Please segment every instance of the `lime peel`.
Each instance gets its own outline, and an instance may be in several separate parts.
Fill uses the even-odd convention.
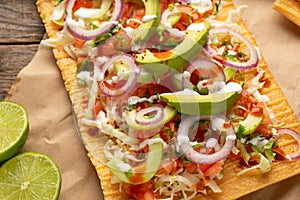
[[[26,141],[29,131],[29,122],[26,110],[24,108],[21,104],[15,102],[9,101],[0,101],[0,139],[1,137],[0,144],[0,163],[10,158],[16,154],[24,145]]]

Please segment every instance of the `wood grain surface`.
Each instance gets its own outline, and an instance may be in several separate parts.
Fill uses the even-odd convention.
[[[9,89],[13,83],[16,77],[20,70],[26,66],[32,59],[36,52],[39,44],[45,32],[44,28],[36,8],[35,4],[36,0],[0,0],[0,100],[4,99]]]

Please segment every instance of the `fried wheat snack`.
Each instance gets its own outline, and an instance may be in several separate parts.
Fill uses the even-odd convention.
[[[193,3],[189,1],[144,1],[140,0],[114,1],[95,1],[81,0],[73,1],[37,0],[37,6],[49,38],[41,43],[51,46],[75,112],[81,137],[89,157],[97,172],[105,199],[235,199],[300,173],[300,166],[298,144],[300,127],[297,118],[276,81],[271,74],[263,57],[259,52],[255,40],[240,17],[245,7],[235,8],[232,1],[197,1]]]

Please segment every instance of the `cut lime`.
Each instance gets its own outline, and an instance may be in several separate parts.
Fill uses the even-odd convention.
[[[44,154],[32,152],[27,152],[19,154],[7,161],[1,166],[0,171],[0,199],[3,200],[54,200],[58,199],[60,191],[61,185],[61,176],[60,171],[58,167],[54,161],[48,156]]]
[[[9,101],[0,101],[0,139],[1,137],[0,144],[0,162],[8,159],[14,155],[22,148],[26,141],[29,130],[29,124],[27,114],[23,106],[17,103]]]

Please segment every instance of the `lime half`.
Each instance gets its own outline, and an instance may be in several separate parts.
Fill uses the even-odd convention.
[[[58,199],[60,191],[61,185],[61,176],[60,171],[58,167],[54,161],[48,156],[44,154],[32,152],[26,152],[17,155],[4,163],[0,169],[0,199],[3,200],[54,200]]]
[[[13,156],[22,148],[26,141],[29,130],[29,124],[27,114],[23,106],[17,103],[9,101],[0,101],[0,158],[0,162],[8,159]]]

